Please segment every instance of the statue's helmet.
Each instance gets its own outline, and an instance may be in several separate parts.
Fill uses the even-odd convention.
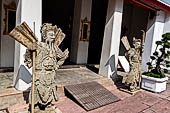
[[[48,23],[44,23],[41,27],[40,33],[41,31],[42,37],[43,39],[47,39],[47,32],[50,31],[54,31],[54,32],[57,36],[58,31],[61,29],[56,27],[58,26],[54,25],[56,26],[52,26],[52,24]]]
[[[133,44],[135,47],[136,48],[140,48],[141,46],[141,39],[136,39],[134,36],[133,39]]]

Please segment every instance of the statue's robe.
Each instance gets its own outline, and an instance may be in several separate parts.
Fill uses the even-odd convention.
[[[68,57],[68,53],[67,51],[63,52],[59,49],[57,45],[54,44],[53,47],[49,47],[49,45],[43,42],[39,42],[37,46],[36,52],[35,65],[35,96],[35,101],[34,99],[35,104],[47,105],[48,104],[52,102],[57,100],[57,95],[56,91],[57,91],[55,82],[54,78],[56,74],[56,70],[57,70],[59,66],[63,64],[65,59]],[[26,64],[29,68],[32,67],[32,59],[30,59],[32,54],[31,50],[29,50],[27,49],[25,56],[25,62]]]

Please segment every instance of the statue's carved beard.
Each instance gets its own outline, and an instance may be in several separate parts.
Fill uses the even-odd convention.
[[[49,46],[49,48],[53,48],[53,47],[55,40],[51,39],[47,39],[46,42]]]

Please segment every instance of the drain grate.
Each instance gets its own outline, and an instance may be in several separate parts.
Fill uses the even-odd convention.
[[[96,82],[87,82],[89,83],[85,83],[72,85],[65,86],[65,88],[78,102],[80,104],[84,107],[87,111],[92,110],[99,107],[115,102],[121,99],[118,98],[118,97],[113,94],[108,90],[98,83]]]

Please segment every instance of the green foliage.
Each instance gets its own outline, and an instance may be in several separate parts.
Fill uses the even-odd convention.
[[[154,56],[158,56],[159,54],[156,50],[153,54]]]
[[[166,64],[170,64],[170,61],[166,60],[165,61]]]
[[[165,66],[169,68],[170,66],[170,65],[169,63],[168,65]]]
[[[170,56],[170,51],[168,51],[167,52]]]
[[[141,74],[151,77],[158,78],[164,78],[165,76],[165,74],[155,74],[151,72],[145,72]]]
[[[157,59],[153,56],[151,56],[149,57],[153,60]]]
[[[166,60],[166,59],[170,57],[170,51],[166,51],[170,48],[170,33],[166,33],[162,35],[162,37],[161,41],[156,41],[156,45],[157,45],[154,54],[153,52],[153,56],[150,56],[151,60],[151,62],[147,62],[148,68],[148,72],[143,73],[144,75],[157,78],[161,78],[165,77],[165,74],[163,74],[168,72],[168,70],[166,69],[162,69],[161,67],[162,63],[163,63],[167,64],[164,66],[169,67],[170,67],[170,61]],[[152,64],[152,62],[155,62],[156,64],[154,67]],[[159,51],[158,49],[159,46]]]
[[[164,73],[168,73],[168,70],[166,69],[164,69]]]
[[[151,62],[149,62],[145,63],[149,66],[152,66]]]
[[[162,42],[160,41],[156,41],[156,45],[162,45]]]

